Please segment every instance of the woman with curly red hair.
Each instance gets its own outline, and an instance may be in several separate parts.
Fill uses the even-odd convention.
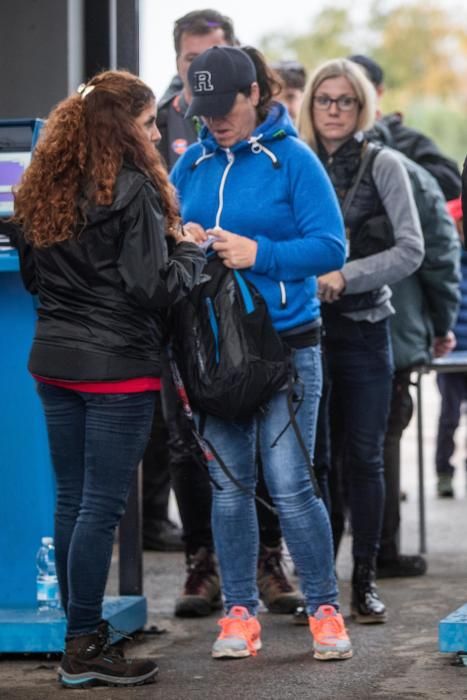
[[[156,103],[151,89],[135,76],[121,70],[100,73],[78,92],[60,103],[52,113],[15,197],[15,219],[21,230],[18,241],[24,285],[39,297],[38,320],[29,362],[44,407],[57,486],[55,533],[57,571],[62,601],[67,618],[66,647],[58,673],[63,684],[71,688],[97,684],[132,685],[153,681],[157,665],[149,660],[127,660],[109,648],[108,623],[102,620],[102,603],[111,557],[114,532],[124,511],[133,475],[149,439],[156,390],[160,388],[160,350],[167,308],[191,290],[199,281],[206,257],[180,225],[175,197],[155,146],[160,137],[156,124]],[[166,235],[172,251],[169,256]]]

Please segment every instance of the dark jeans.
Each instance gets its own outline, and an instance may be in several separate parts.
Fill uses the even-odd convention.
[[[441,404],[438,428],[435,459],[437,475],[445,474],[452,476],[454,472],[454,468],[450,461],[455,449],[454,437],[460,420],[462,402],[467,401],[467,374],[454,373],[456,374],[437,374],[437,381],[441,396]]]
[[[334,525],[333,529],[336,549],[342,532],[343,515],[347,504],[350,512],[353,535],[353,556],[361,558],[372,558],[378,551],[381,533],[384,502],[383,446],[390,404],[393,369],[392,350],[388,319],[375,323],[363,321],[355,322],[330,309],[324,313],[325,328],[324,347],[327,361],[330,387],[331,445],[332,460],[331,481],[331,496]],[[335,521],[338,514],[341,520],[340,532]]]
[[[386,494],[379,557],[380,562],[395,560],[399,554],[400,502],[400,444],[403,432],[409,424],[413,413],[413,404],[409,389],[410,383],[410,370],[395,371],[393,382],[390,412],[384,446],[384,470]]]
[[[38,390],[45,411],[52,461],[56,477],[57,495],[55,526],[56,565],[63,606],[68,620],[68,637],[95,631],[102,616],[102,602],[110,565],[115,530],[125,510],[128,494],[134,474],[148,441],[154,406],[154,392],[127,394],[95,394],[75,391],[39,383]]]

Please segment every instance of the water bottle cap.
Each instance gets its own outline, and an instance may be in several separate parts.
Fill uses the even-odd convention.
[[[42,537],[41,539],[41,543],[44,545],[52,545],[53,543],[53,538],[51,537]]]

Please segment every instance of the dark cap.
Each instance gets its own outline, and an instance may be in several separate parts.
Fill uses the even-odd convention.
[[[384,73],[382,68],[377,62],[365,55],[356,54],[354,55],[348,56],[348,60],[360,65],[364,68],[370,81],[377,87],[383,84],[384,77]]]
[[[188,72],[188,78],[192,94],[192,101],[185,115],[187,117],[193,116],[220,117],[226,115],[232,108],[238,93],[246,89],[257,79],[255,66],[250,57],[239,48],[226,46],[214,46],[198,56],[193,61]]]

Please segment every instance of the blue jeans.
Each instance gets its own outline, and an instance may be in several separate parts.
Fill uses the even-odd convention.
[[[128,494],[136,468],[142,457],[149,438],[154,406],[154,392],[127,394],[99,394],[80,392],[40,383],[37,388],[45,411],[52,462],[56,476],[57,494],[55,525],[56,566],[63,607],[67,617],[67,635],[70,637],[95,631],[102,617],[102,602],[110,565],[115,530],[125,510]]]
[[[286,392],[276,392],[266,411],[245,422],[231,423],[209,415],[206,420],[204,433],[234,475],[246,488],[254,493],[256,486],[256,455],[259,448],[267,487],[278,513],[283,534],[300,578],[310,615],[322,604],[329,603],[337,606],[337,586],[333,565],[332,535],[327,511],[322,501],[314,492],[306,459],[300,448],[293,428],[289,425],[275,447],[270,447],[289,421]],[[226,611],[236,604],[246,607],[252,615],[257,613],[258,593],[256,582],[259,541],[257,516],[254,499],[242,491],[228,479],[215,460],[208,463],[212,477],[222,486],[222,490],[213,488],[212,526],[216,552],[219,560]],[[314,454],[315,430],[322,380],[320,350],[319,346],[295,350],[295,364],[303,385],[303,402],[297,414],[297,420],[309,455]]]
[[[388,319],[375,323],[363,321],[356,322],[339,315],[335,318],[329,312],[325,317],[325,350],[328,366],[331,391],[331,441],[332,465],[331,482],[333,486],[331,496],[334,522],[336,517],[336,510],[343,509],[345,503],[349,505],[353,534],[353,556],[371,560],[378,551],[381,534],[385,494],[383,450],[392,390],[393,362],[392,349]],[[341,477],[339,493],[336,493],[336,476]]]

